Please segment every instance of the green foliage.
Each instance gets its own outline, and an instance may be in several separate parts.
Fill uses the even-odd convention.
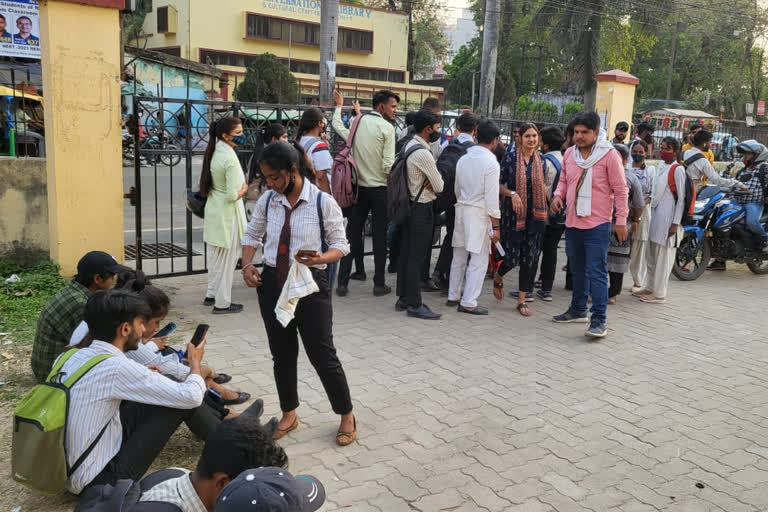
[[[584,106],[582,103],[573,101],[568,101],[564,107],[564,116],[574,116],[584,110]]]
[[[472,86],[473,74],[475,81],[475,102],[477,102],[479,95],[480,74],[475,72],[480,71],[480,53],[477,46],[477,41],[475,40],[468,44],[461,46],[451,63],[444,66],[449,84],[447,90],[447,96],[452,102],[466,106],[472,104]]]
[[[254,59],[246,74],[245,79],[238,86],[235,92],[235,96],[238,101],[251,102],[281,103],[285,104],[298,102],[298,83],[286,64],[282,63],[276,56],[270,53],[264,53]]]
[[[532,111],[538,113],[553,114],[557,114],[558,110],[556,106],[550,102],[542,101],[536,101],[532,106]]]
[[[0,261],[0,311],[0,332],[8,332],[15,343],[27,344],[32,343],[37,322],[37,318],[42,308],[51,296],[67,283],[58,273],[58,267],[49,261],[42,261],[30,266],[24,266],[10,261]],[[17,274],[21,279],[19,283],[6,284],[4,280],[12,274]]]

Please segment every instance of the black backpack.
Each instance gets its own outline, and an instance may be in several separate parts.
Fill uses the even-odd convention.
[[[440,173],[444,183],[443,191],[437,195],[436,207],[438,212],[444,211],[456,204],[455,185],[456,169],[459,159],[466,154],[467,150],[475,144],[471,141],[467,141],[463,143],[459,142],[455,139],[452,139],[441,152],[436,164],[437,168]]]
[[[410,196],[407,163],[407,160],[411,154],[420,149],[426,150],[423,145],[416,143],[406,150],[399,152],[389,174],[387,193],[387,212],[389,220],[398,225],[402,224],[406,222],[410,213],[411,205],[412,200]],[[413,201],[418,201],[427,183],[426,177],[424,182]]]
[[[412,125],[407,127],[406,134],[396,141],[395,150],[396,155],[399,155],[408,144],[412,140],[416,133],[415,131],[415,127]]]
[[[147,476],[138,482],[128,479],[120,480],[114,485],[97,485],[89,488],[84,491],[74,512],[112,512],[116,511],[129,512],[182,512],[181,508],[171,503],[151,501],[139,502],[142,495],[157,485],[170,479],[182,476],[185,472],[178,469],[167,469],[158,471]]]

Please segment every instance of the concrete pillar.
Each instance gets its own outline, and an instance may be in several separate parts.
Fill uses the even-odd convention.
[[[122,262],[123,256],[123,181],[121,156],[120,59],[120,32],[119,13],[123,0],[79,0],[75,2],[59,0],[40,0],[40,12],[42,63],[47,164],[50,257],[61,266],[63,275],[72,275],[81,256],[89,250],[104,250]]]
[[[612,70],[595,75],[597,84],[596,99],[596,110],[598,114],[606,114],[606,129],[610,138],[612,140],[615,127],[618,122],[625,121],[632,127],[632,115],[634,106],[635,90],[639,82],[639,78],[620,70]]]

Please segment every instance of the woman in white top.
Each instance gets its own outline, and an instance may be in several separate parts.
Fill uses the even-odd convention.
[[[632,293],[641,290],[646,277],[646,267],[645,252],[648,240],[651,215],[651,203],[652,189],[656,174],[655,166],[645,164],[645,160],[648,155],[648,144],[642,140],[636,140],[631,147],[631,164],[630,171],[634,173],[640,183],[643,193],[645,206],[636,232],[632,234],[632,245],[629,268],[633,278]]]

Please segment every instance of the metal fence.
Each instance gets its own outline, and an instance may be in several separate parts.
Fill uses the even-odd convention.
[[[42,89],[42,82],[39,64],[15,64],[8,62],[0,66],[0,156],[22,156],[45,157],[45,137],[43,120]]]

